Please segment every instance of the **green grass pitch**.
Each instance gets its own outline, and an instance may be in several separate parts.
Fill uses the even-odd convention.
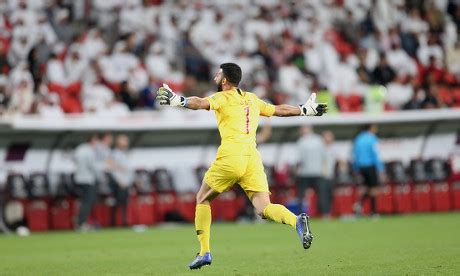
[[[341,274],[356,275],[429,275],[437,274],[448,275],[460,275],[460,213],[383,217],[377,220],[364,218],[353,221],[331,220],[333,221],[313,220],[311,224],[314,235],[312,247],[308,250],[303,249],[295,232],[289,226],[272,223],[226,224],[212,224],[211,246],[214,259],[212,265],[196,271],[188,271],[187,264],[193,259],[198,247],[193,225],[153,227],[142,233],[136,233],[129,229],[104,230],[87,233],[64,232],[34,233],[30,237],[23,238],[13,235],[0,235],[0,275],[168,275],[337,275]]]

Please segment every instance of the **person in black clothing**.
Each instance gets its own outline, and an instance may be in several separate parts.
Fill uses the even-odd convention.
[[[380,59],[379,63],[373,72],[373,81],[378,84],[382,85],[386,85],[394,79],[396,75],[395,71],[390,67],[386,58],[385,54],[381,53],[383,54],[380,54]]]
[[[356,71],[361,82],[366,83],[370,83],[372,80],[372,75],[370,71],[367,68],[365,64],[366,58],[366,54],[365,50],[360,50],[358,55],[359,61],[359,65],[356,70]]]
[[[421,105],[423,109],[427,109],[440,108],[441,105],[439,100],[438,97],[437,86],[434,84],[432,84],[428,89],[424,100],[422,101]]]

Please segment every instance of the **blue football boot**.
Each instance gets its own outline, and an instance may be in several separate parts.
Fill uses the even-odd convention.
[[[313,236],[310,230],[309,225],[309,218],[304,212],[297,217],[296,228],[296,230],[300,238],[303,248],[306,249],[310,248],[313,238]]]
[[[212,256],[210,252],[206,252],[204,256],[200,256],[198,253],[197,255],[193,262],[189,264],[189,268],[192,269],[201,269],[202,265],[203,266],[211,265],[212,260]]]

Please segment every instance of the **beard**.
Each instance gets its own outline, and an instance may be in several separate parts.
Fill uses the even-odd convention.
[[[218,83],[217,86],[217,92],[219,92],[223,91],[222,85],[222,81]]]

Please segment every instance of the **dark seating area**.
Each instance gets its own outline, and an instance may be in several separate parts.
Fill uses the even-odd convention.
[[[459,157],[453,157],[448,160],[437,159],[423,160],[412,160],[406,167],[400,160],[385,163],[386,183],[381,183],[377,200],[377,209],[380,214],[399,214],[423,212],[446,212],[460,209],[460,171],[458,167]],[[74,183],[72,173],[62,173],[55,177],[57,182],[55,187],[51,190],[50,177],[44,172],[34,172],[28,175],[17,173],[9,173],[3,192],[6,204],[13,202],[23,205],[25,221],[28,227],[33,231],[62,230],[72,229],[74,225],[74,218],[78,213],[79,207],[78,196],[79,192]],[[127,214],[127,225],[153,225],[164,222],[193,222],[195,213],[195,191],[178,192],[176,188],[179,183],[175,183],[172,173],[165,168],[158,168],[154,170],[136,169],[135,184],[131,190]],[[332,207],[332,215],[336,217],[353,216],[353,205],[361,193],[360,179],[353,174],[350,163],[343,160],[336,163]],[[272,201],[291,207],[296,205],[295,171],[293,167],[285,165],[283,166],[267,166],[267,174],[272,192]],[[248,203],[243,192],[236,186],[231,190],[224,193],[212,202],[214,221],[234,221],[245,212]],[[114,202],[113,195],[99,183],[99,197],[90,217],[90,222],[98,227],[110,227]],[[311,189],[305,197],[309,207],[308,212],[312,217],[320,215],[316,208],[317,192]],[[204,169],[199,167],[195,171],[200,184]],[[122,226],[121,214],[116,213],[116,226]],[[364,203],[364,213],[369,213],[369,203]]]

